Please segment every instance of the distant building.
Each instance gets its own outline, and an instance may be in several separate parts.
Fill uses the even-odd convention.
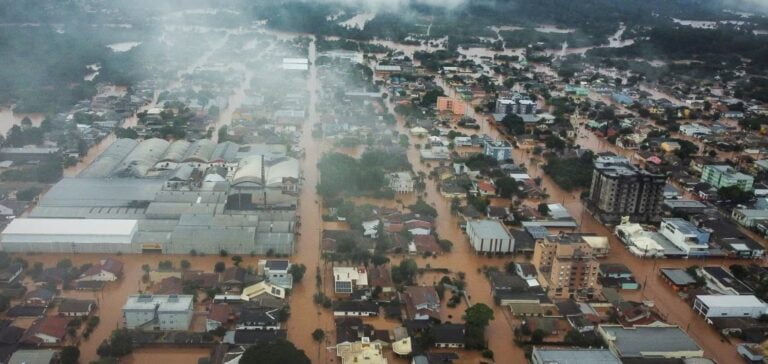
[[[507,229],[498,220],[472,220],[467,223],[466,231],[471,245],[477,253],[510,253],[514,252],[514,239]]]
[[[737,208],[732,210],[731,217],[737,222],[741,225],[748,228],[754,228],[757,224],[762,222],[768,219],[768,210],[760,209],[745,209]]]
[[[485,141],[484,145],[483,154],[484,154],[497,160],[498,161],[502,161],[512,159],[512,147],[510,143],[504,140],[500,140],[496,141]]]
[[[366,269],[361,267],[333,267],[334,285],[334,292],[338,294],[352,294],[354,290],[360,288],[368,286],[368,278]]]
[[[604,349],[563,348],[534,347],[531,356],[531,364],[564,364],[575,363],[608,364],[621,364],[621,362],[610,350]]]
[[[273,259],[271,260],[260,260],[258,264],[261,271],[267,281],[272,284],[287,289],[292,289],[293,277],[289,272],[291,265],[290,261],[283,259]]]
[[[32,345],[37,345],[46,344],[51,345],[60,344],[65,338],[67,331],[67,325],[70,319],[59,316],[44,316],[35,320],[26,332],[25,332],[20,341],[25,344]]]
[[[356,363],[375,364],[386,364],[387,362],[386,356],[383,353],[383,349],[381,343],[371,342],[369,338],[365,337],[360,342],[348,343],[341,343],[336,346],[336,351],[337,355],[340,359],[341,364],[352,364]]]
[[[431,328],[434,341],[434,346],[437,348],[464,348],[466,344],[465,333],[465,325],[463,324],[444,323],[444,324],[435,325]]]
[[[189,329],[193,314],[193,295],[130,295],[122,310],[125,327],[129,329],[140,329],[150,331],[158,330],[177,331],[183,331]]]
[[[410,172],[397,172],[395,173],[391,173],[387,175],[389,186],[394,192],[399,193],[409,193],[414,191],[415,181],[412,176]]]
[[[517,94],[510,97],[501,97],[497,99],[495,109],[496,113],[508,115],[508,114],[523,115],[534,115],[537,111],[537,105],[535,101],[524,95]]]
[[[93,310],[95,306],[95,302],[92,300],[83,300],[64,298],[58,307],[59,315],[69,317],[81,317],[88,316]]]
[[[375,303],[371,301],[334,301],[332,310],[335,317],[365,317],[378,316],[379,312],[379,306]]]
[[[464,115],[466,112],[467,105],[464,101],[444,96],[437,97],[437,110],[441,112],[450,112],[456,115]]]
[[[26,252],[30,251],[54,253],[125,253],[136,252],[136,247],[131,244],[137,231],[138,221],[125,219],[60,219],[48,218],[44,219],[22,218],[15,218],[5,229],[0,236],[3,243],[2,250],[9,252]]]
[[[673,244],[683,251],[689,256],[703,255],[707,255],[709,247],[708,243],[710,238],[710,232],[691,223],[685,220],[677,218],[663,219],[659,229],[662,235],[668,239]]]
[[[697,295],[693,305],[693,310],[700,315],[707,318],[720,317],[744,317],[757,318],[768,313],[768,305],[753,295]]]
[[[219,327],[224,326],[228,323],[231,314],[231,310],[228,304],[211,304],[208,314],[206,318],[206,331],[211,331],[215,330]]]
[[[598,280],[598,269],[600,265],[592,253],[592,248],[578,235],[570,235],[563,234],[555,236],[549,236],[536,243],[532,262],[539,272],[539,276],[547,281],[548,296],[559,299],[581,297],[590,298],[600,293],[601,289]]]
[[[698,137],[707,135],[711,134],[711,129],[707,127],[703,126],[699,124],[685,124],[681,125],[679,129],[681,134],[689,136]]]
[[[754,177],[740,172],[729,166],[725,165],[707,165],[703,167],[701,180],[719,189],[725,187],[735,186],[744,191],[750,191],[753,189]]]
[[[597,219],[606,224],[617,224],[623,216],[628,216],[631,221],[642,222],[656,222],[660,220],[664,186],[666,182],[666,176],[659,174],[654,174],[630,164],[626,158],[620,157],[600,157],[595,163],[588,201],[588,205]]]
[[[0,148],[0,160],[6,161],[7,160],[12,161],[15,163],[23,163],[37,161],[44,161],[59,156],[61,153],[61,149],[57,147],[48,147],[27,146],[18,148],[12,147]]]
[[[657,324],[647,326],[637,325],[630,327],[624,327],[620,325],[599,325],[597,332],[607,344],[609,349],[621,359],[668,358],[694,358],[703,357],[704,352],[686,333],[677,326]]]
[[[117,260],[111,258],[101,259],[99,263],[92,266],[85,272],[81,276],[77,281],[115,281],[122,275],[123,267],[123,263]]]
[[[36,349],[34,350],[22,349],[13,353],[7,363],[10,364],[51,364],[58,363],[59,353],[57,350],[51,349]]]
[[[614,102],[619,103],[623,105],[631,105],[634,101],[634,99],[630,96],[624,93],[620,92],[615,92],[611,94],[611,98]]]
[[[434,287],[430,286],[407,286],[401,294],[400,301],[404,302],[407,316],[411,320],[427,320],[432,319],[440,322],[440,299]]]

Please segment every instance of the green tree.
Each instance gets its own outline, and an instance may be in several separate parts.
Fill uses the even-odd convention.
[[[238,267],[243,260],[243,258],[242,257],[238,255],[235,255],[231,257],[231,261],[232,260],[234,265]]]
[[[493,310],[484,303],[479,303],[473,305],[465,310],[465,320],[468,326],[469,325],[481,327],[486,327],[490,321],[494,319]]]
[[[510,177],[502,177],[495,180],[494,183],[497,189],[498,195],[503,198],[510,198],[518,192],[519,188],[518,184],[516,180]]]
[[[325,333],[322,329],[318,328],[312,332],[312,336],[313,340],[319,343],[320,342],[325,338]]]
[[[520,116],[513,114],[507,114],[501,121],[501,125],[505,127],[509,132],[515,135],[521,135],[525,133],[525,129],[524,120]]]
[[[734,185],[734,186],[721,187],[718,191],[718,196],[723,200],[729,200],[737,204],[748,202],[753,198],[753,193],[750,191],[745,191],[738,187],[739,186]]]
[[[113,331],[105,348],[99,350],[102,351],[101,356],[105,356],[121,357],[131,354],[134,348],[132,333],[127,329],[118,329]],[[108,354],[106,355],[102,355],[102,353]]]
[[[60,355],[60,364],[77,364],[80,356],[80,351],[77,347],[73,346],[66,346],[61,350]]]
[[[392,267],[392,278],[395,283],[411,284],[414,280],[415,277],[418,272],[418,266],[413,259],[403,259],[399,265]]]
[[[301,282],[306,271],[306,266],[303,264],[292,264],[288,271],[288,273],[292,275],[293,282],[296,283]]]
[[[122,138],[137,139],[139,136],[138,132],[133,128],[129,127],[130,128],[123,128],[119,127],[115,129],[115,134],[117,138]]]
[[[184,259],[180,261],[180,267],[185,270],[189,269],[191,267],[191,263],[188,260]]]
[[[225,272],[224,271],[226,267],[224,262],[216,262],[214,266],[214,272],[219,273]]]
[[[17,200],[24,201],[31,201],[36,197],[39,195],[42,190],[40,188],[36,187],[33,186],[17,192],[16,196]]]
[[[540,214],[545,216],[549,214],[550,210],[548,204],[544,202],[540,203],[539,202],[537,209]]]
[[[385,264],[389,262],[390,260],[389,258],[383,255],[378,254],[374,254],[371,259],[372,264],[375,266],[380,266]]]
[[[70,259],[62,259],[57,263],[56,267],[60,269],[68,269],[72,267],[73,265]]]
[[[408,206],[411,212],[422,215],[436,217],[437,215],[437,210],[422,199],[420,197],[415,204]]]
[[[295,347],[294,344],[283,339],[279,339],[274,341],[260,341],[256,344],[251,346],[246,349],[238,363],[241,364],[311,364],[311,362],[304,352]]]

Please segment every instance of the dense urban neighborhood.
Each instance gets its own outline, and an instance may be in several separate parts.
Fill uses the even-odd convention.
[[[719,8],[674,1],[630,5],[588,0],[581,7],[559,0],[538,4],[402,2],[392,7],[342,2],[191,1],[176,8],[147,2],[41,1],[39,8],[3,1],[0,14],[0,111],[0,362],[12,364],[206,363],[210,364],[333,363],[349,364],[528,363],[704,364],[763,363],[768,347],[768,50],[768,9]]]

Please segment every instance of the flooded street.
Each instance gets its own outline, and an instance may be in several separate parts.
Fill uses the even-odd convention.
[[[305,156],[301,162],[301,168],[303,175],[303,184],[297,213],[300,223],[295,253],[292,257],[294,264],[305,264],[307,270],[302,282],[294,285],[290,297],[291,316],[287,323],[288,339],[299,348],[304,350],[313,363],[329,363],[335,360],[335,351],[331,352],[324,350],[326,346],[335,345],[333,313],[314,304],[313,297],[316,291],[315,285],[318,267],[320,267],[320,242],[323,228],[318,197],[315,188],[319,178],[317,165],[321,152],[321,142],[311,136],[312,126],[319,121],[317,110],[317,94],[320,88],[317,76],[315,39],[309,45],[309,57],[308,87],[309,95],[308,116],[302,128],[302,135],[300,144],[305,150]],[[319,327],[326,332],[326,341],[321,344],[315,343],[310,334]]]
[[[324,120],[339,122],[347,115],[334,115],[333,108],[323,104],[325,93],[340,85],[323,85],[318,77],[316,38],[310,35],[275,32],[252,25],[255,30],[171,25],[164,28],[164,32],[212,32],[215,38],[208,48],[183,63],[183,67],[173,70],[151,100],[119,125],[124,128],[138,126],[138,113],[158,106],[159,91],[164,90],[177,91],[187,85],[185,78],[215,63],[228,62],[228,72],[235,73],[220,96],[226,107],[205,126],[214,128],[211,140],[218,142],[218,129],[232,124],[235,113],[250,101],[250,97],[270,90],[251,90],[251,81],[260,79],[256,61],[271,62],[267,55],[282,41],[306,36],[310,38],[307,54],[306,88],[308,99],[301,98],[300,108],[307,107],[300,138],[286,143],[302,149],[300,160],[301,190],[296,209],[297,223],[294,254],[290,258],[293,264],[303,264],[307,269],[302,281],[294,284],[289,297],[291,315],[284,325],[289,341],[305,352],[313,363],[340,363],[335,350],[336,336],[333,312],[314,303],[313,296],[319,291],[334,299],[333,264],[322,260],[321,245],[323,229],[349,229],[348,222],[323,222],[324,205],[316,190],[320,177],[317,164],[325,153],[337,152],[358,158],[365,152],[367,146],[335,147],[333,139],[324,140],[312,136],[313,127]],[[461,218],[452,212],[450,200],[441,195],[438,178],[426,178],[424,191],[397,195],[392,199],[353,197],[348,199],[358,205],[367,204],[404,210],[421,197],[438,212],[434,227],[439,238],[453,242],[453,251],[426,258],[418,255],[390,254],[391,265],[409,258],[415,260],[420,268],[431,268],[416,279],[420,285],[434,285],[445,275],[452,277],[464,276],[467,296],[455,307],[447,307],[448,298],[443,299],[441,311],[444,321],[462,324],[464,311],[473,304],[484,303],[493,309],[494,317],[484,335],[498,363],[526,363],[525,350],[515,344],[514,330],[521,324],[519,318],[512,317],[509,307],[496,305],[485,270],[490,266],[502,270],[509,261],[526,261],[522,256],[489,257],[477,255],[460,227]],[[720,335],[692,311],[691,307],[660,279],[658,268],[713,264],[729,265],[731,261],[671,260],[646,260],[631,255],[611,231],[592,216],[580,199],[581,190],[565,191],[541,170],[546,159],[529,149],[515,148],[512,154],[514,163],[524,166],[531,177],[541,179],[541,188],[548,196],[546,201],[523,201],[534,209],[539,202],[561,203],[579,224],[578,231],[609,237],[612,252],[603,262],[620,262],[628,266],[642,287],[639,291],[621,291],[626,300],[654,302],[654,307],[666,321],[680,326],[704,348],[705,354],[720,363],[735,363],[741,361],[732,344],[722,340]],[[178,268],[183,260],[189,261],[192,269],[211,272],[217,262],[231,263],[230,257],[148,254],[126,255],[116,254],[111,257],[124,263],[124,276],[98,292],[66,290],[61,297],[96,300],[101,321],[88,339],[78,338],[82,364],[99,359],[97,349],[112,331],[123,326],[122,307],[129,295],[148,291],[149,285],[142,280],[144,264],[156,269],[160,261],[169,260]],[[124,364],[136,364],[156,361],[168,364],[188,364],[210,355],[210,349],[197,347],[172,348],[144,347],[119,361]],[[404,117],[394,112],[395,102],[389,97],[375,107],[395,115],[396,123],[392,128],[408,138],[407,157],[415,173],[427,176],[439,165],[450,166],[451,162],[421,161],[420,149],[427,139],[412,137]],[[468,135],[483,135],[515,142],[515,138],[504,133],[491,115],[473,110],[485,102],[479,96],[467,103],[465,116],[477,121],[478,130],[457,127],[458,116],[448,116],[450,128]],[[635,161],[635,152],[615,146],[585,127],[586,118],[574,118],[575,144],[596,153],[612,152]],[[97,262],[107,256],[94,254],[18,254],[32,265],[38,261],[51,268],[63,259],[70,259],[76,266]],[[64,170],[64,177],[74,177],[96,160],[117,138],[112,132],[90,148],[77,164]],[[570,49],[566,41],[561,49],[546,50],[551,55],[583,54],[598,47],[625,47],[635,40],[623,39],[626,26],[622,24],[605,45]],[[373,40],[368,43],[387,46],[412,58],[414,52],[442,50],[447,37],[415,45],[405,45],[387,40]],[[525,56],[525,49],[513,48],[496,51],[485,48],[457,49],[462,56],[479,61],[496,55]],[[0,131],[4,133],[27,116],[37,126],[43,121],[43,114],[15,114],[8,107],[0,109]],[[230,39],[253,34],[255,38],[243,43],[244,49],[255,51],[241,60],[226,61]],[[360,13],[340,23],[350,28],[361,29],[375,17],[375,13]],[[435,74],[433,79],[449,97],[459,100],[460,96],[445,75]],[[382,317],[364,319],[377,329],[392,330],[403,323]],[[483,361],[480,351],[460,350],[459,363],[473,364]],[[631,112],[604,95],[589,92],[588,99],[614,105],[618,112]],[[127,52],[143,43],[138,41],[109,44],[113,52]],[[569,34],[577,30],[541,25],[534,30],[545,33]],[[681,102],[663,91],[643,84],[642,88],[654,97]],[[388,347],[385,351],[391,364],[407,364],[409,359],[396,357]],[[243,256],[242,267],[256,267],[260,256]],[[556,75],[555,69],[548,65],[532,65],[533,71]],[[207,302],[201,301],[195,304],[196,320],[205,313]],[[320,328],[326,334],[323,342],[315,342],[310,333]],[[493,206],[510,206],[511,199],[492,198]],[[500,32],[524,28],[498,27],[493,29],[501,40]],[[89,66],[91,80],[100,72],[96,65]],[[676,135],[680,138],[704,147],[700,140]],[[255,34],[271,36],[267,46]],[[22,326],[31,324],[31,320],[19,319],[16,323]],[[125,88],[114,87],[110,92],[127,92]],[[179,12],[171,16],[180,18],[191,13]],[[425,28],[428,36],[432,26],[430,22]],[[458,152],[476,149],[457,147]],[[506,76],[490,74],[500,81]],[[25,283],[31,288],[35,284],[28,279]],[[736,155],[718,152],[721,157]],[[367,66],[376,66],[375,61],[368,61]],[[202,331],[200,324],[191,331]],[[443,268],[450,273],[435,273]],[[542,109],[549,106],[541,100]]]

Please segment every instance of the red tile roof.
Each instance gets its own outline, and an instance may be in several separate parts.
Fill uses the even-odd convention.
[[[417,235],[413,237],[414,243],[418,252],[440,252],[441,250],[440,246],[436,238],[432,235]]]
[[[231,310],[228,304],[212,304],[209,309],[208,318],[209,319],[223,324],[228,322],[231,314]]]
[[[66,334],[66,330],[69,319],[58,316],[46,316],[40,318],[33,322],[33,323],[24,335],[22,339],[22,342],[37,344],[41,343],[41,339],[35,336],[38,334],[42,334],[56,338],[62,341]]]

